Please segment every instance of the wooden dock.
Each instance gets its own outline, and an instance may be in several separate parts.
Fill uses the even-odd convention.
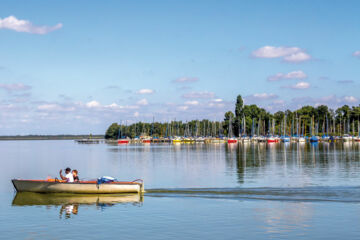
[[[98,144],[105,141],[104,139],[78,139],[74,140],[74,141],[80,144]]]

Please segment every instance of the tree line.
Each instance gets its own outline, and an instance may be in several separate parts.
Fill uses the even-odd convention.
[[[116,139],[126,137],[134,138],[139,136],[168,137],[174,136],[197,137],[201,136],[208,137],[219,137],[226,136],[230,133],[237,137],[241,135],[261,135],[274,134],[281,135],[284,133],[287,135],[299,134],[308,136],[314,133],[321,135],[327,134],[332,135],[341,135],[345,133],[354,134],[358,134],[359,129],[360,110],[360,106],[351,106],[345,105],[334,110],[325,105],[314,107],[308,105],[294,111],[289,110],[276,112],[273,114],[260,107],[255,104],[245,105],[241,96],[237,96],[234,112],[230,111],[225,113],[223,121],[213,121],[206,119],[189,121],[154,122],[151,123],[139,122],[129,125],[121,125],[117,123],[111,124],[105,134],[105,139]]]

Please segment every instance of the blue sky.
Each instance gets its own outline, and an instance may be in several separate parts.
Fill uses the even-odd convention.
[[[157,121],[167,121],[175,118],[183,120],[207,118],[221,120],[225,111],[233,110],[235,97],[240,93],[248,104],[255,103],[272,112],[279,110],[294,109],[303,105],[313,105],[326,104],[333,108],[346,104],[359,105],[360,69],[360,16],[358,12],[360,1],[173,1],[0,1],[0,135],[29,134],[88,133],[103,133],[111,122],[152,121],[153,116]]]

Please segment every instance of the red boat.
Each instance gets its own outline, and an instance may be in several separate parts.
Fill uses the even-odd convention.
[[[145,138],[147,139],[144,139],[143,138],[142,143],[151,143],[151,139]]]
[[[268,137],[267,139],[267,143],[275,143],[279,141],[275,138],[273,137]]]
[[[237,139],[231,138],[226,141],[229,143],[237,143]]]
[[[119,139],[118,142],[118,144],[128,144],[129,142],[129,140],[127,139]]]

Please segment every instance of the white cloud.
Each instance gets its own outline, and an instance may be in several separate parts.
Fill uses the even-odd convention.
[[[25,85],[21,83],[16,83],[12,84],[0,84],[0,88],[2,88],[3,89],[11,92],[12,91],[23,91],[31,89],[31,86]]]
[[[345,102],[351,103],[355,103],[359,101],[358,100],[356,97],[352,96],[346,96],[343,98]]]
[[[197,77],[182,77],[175,79],[174,82],[177,83],[190,83],[195,82],[199,80]]]
[[[73,106],[68,106],[62,105],[55,103],[47,103],[45,104],[44,104],[37,106],[37,110],[44,111],[59,111],[63,112],[66,111],[70,112],[75,110],[75,107]]]
[[[226,105],[225,104],[220,102],[220,103],[215,102],[211,102],[207,105],[210,107],[222,108]]]
[[[306,61],[311,59],[311,56],[304,51],[303,49],[296,47],[285,47],[281,46],[279,47],[269,46],[265,46],[253,51],[252,56],[258,58],[283,58],[284,61],[289,62],[301,62]]]
[[[101,107],[101,104],[98,102],[94,100],[92,101],[91,101],[87,103],[86,102],[86,107],[89,108],[96,108]]]
[[[194,92],[186,93],[182,95],[183,98],[206,99],[214,98],[215,97],[215,93],[211,92],[204,91],[202,92]]]
[[[189,107],[190,106],[179,106],[178,109],[182,111],[186,111]]]
[[[357,97],[349,96],[338,97],[335,95],[329,95],[327,96],[320,97],[316,98],[308,97],[303,97],[293,98],[292,101],[291,105],[295,108],[299,108],[305,105],[312,105],[316,106],[325,105],[329,106],[331,108],[336,108],[344,105],[347,104],[355,105],[359,103],[359,99],[355,98]]]
[[[44,105],[39,105],[37,108],[37,109],[42,110],[55,110],[58,106],[55,104],[42,104]]]
[[[145,106],[149,104],[148,103],[147,98],[146,100],[145,98],[140,100],[136,103],[139,105]]]
[[[34,34],[39,34],[41,35],[46,34],[55,30],[62,28],[62,24],[60,23],[59,23],[54,26],[39,26],[33,25],[30,21],[26,20],[22,20],[18,19],[14,16],[9,16],[9,17],[2,19],[0,17],[0,29],[8,29],[13,30],[19,32],[24,32]]]
[[[111,104],[103,106],[106,108],[115,109],[122,108],[122,106],[117,105],[119,104],[113,103]]]
[[[271,93],[257,93],[244,97],[244,100],[247,102],[256,102],[266,100],[275,99],[279,97],[275,94]]]
[[[134,112],[133,116],[136,117],[138,117],[140,115],[139,112],[135,111],[137,112]]]
[[[223,102],[223,99],[217,98],[219,99],[215,99],[212,101],[217,102]]]
[[[135,93],[143,95],[144,94],[153,94],[155,91],[151,89],[141,89],[139,90]]]
[[[310,88],[310,83],[306,82],[299,82],[294,85],[287,86],[283,86],[283,88],[299,89],[306,89]]]
[[[292,54],[284,57],[284,60],[288,62],[303,62],[311,59],[311,56],[308,54],[304,52],[299,52]]]
[[[277,98],[277,95],[273,94],[263,93],[255,93],[257,94],[253,94],[253,97],[260,99],[268,99]]]
[[[185,105],[199,105],[199,102],[195,100],[193,101],[187,101],[186,100]]]
[[[294,71],[287,73],[278,73],[274,75],[268,77],[268,81],[277,81],[285,79],[303,79],[307,78],[307,76],[303,71],[299,70],[298,71]]]
[[[359,51],[355,51],[352,55],[356,57],[359,57],[360,59],[360,49]]]

